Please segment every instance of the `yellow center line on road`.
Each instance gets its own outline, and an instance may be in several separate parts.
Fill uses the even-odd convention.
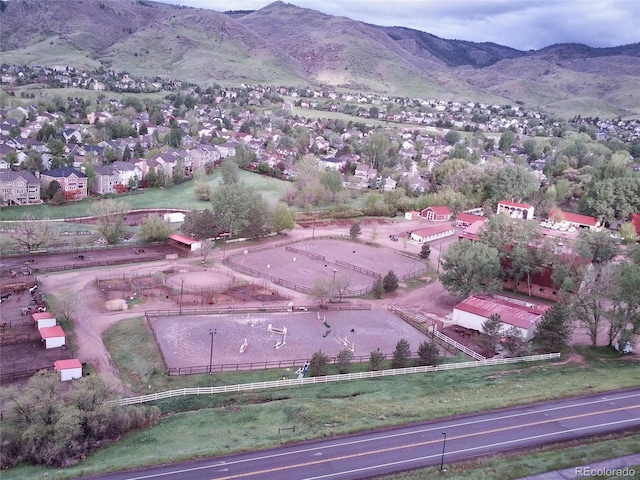
[[[339,461],[381,453],[410,448],[442,443],[442,439],[438,438],[437,439],[368,451],[336,457],[322,459],[267,469],[260,470],[234,475],[216,478],[215,480],[230,480],[235,479],[268,473],[287,470],[331,462]],[[587,417],[640,408],[640,404],[594,412],[586,413],[517,425],[455,436],[447,437],[447,441],[451,441],[468,438],[480,435],[484,435],[522,428],[526,428],[551,423]]]

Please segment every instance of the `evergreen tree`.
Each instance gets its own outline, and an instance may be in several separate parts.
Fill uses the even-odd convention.
[[[483,337],[480,342],[481,346],[490,351],[493,352],[497,343],[501,337],[504,325],[499,314],[492,314],[489,318],[482,323],[482,330],[486,337]]]
[[[361,235],[362,231],[359,222],[354,222],[350,228],[349,233],[352,240],[356,239]]]
[[[377,278],[373,283],[372,294],[375,299],[379,299],[383,296],[384,292],[384,288],[382,279],[381,278]]]
[[[419,345],[418,350],[419,364],[422,366],[434,366],[438,365],[441,361],[438,344],[434,340],[430,341],[424,341]]]
[[[370,356],[368,366],[369,370],[373,371],[377,371],[382,369],[383,363],[385,359],[385,355],[378,349],[370,352]]]
[[[419,254],[422,259],[428,260],[430,256],[431,251],[430,247],[428,243],[424,243],[422,246]]]
[[[386,293],[391,293],[397,290],[399,283],[398,278],[392,269],[387,274],[383,279],[383,288]]]
[[[145,177],[145,179],[149,186],[153,187],[156,185],[158,176],[157,175],[155,167],[150,167]]]
[[[569,343],[573,332],[572,322],[570,316],[570,308],[564,303],[556,303],[549,309],[545,313],[541,320],[537,323],[534,334],[533,339],[535,347],[545,353],[565,352],[569,347]]]
[[[392,368],[404,368],[408,366],[410,360],[411,354],[410,346],[409,342],[405,339],[400,339],[397,344],[394,353],[393,351]]]

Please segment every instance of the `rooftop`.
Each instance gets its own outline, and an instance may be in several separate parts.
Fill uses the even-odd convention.
[[[455,309],[467,312],[488,318],[493,314],[499,314],[503,323],[521,328],[528,329],[536,323],[542,316],[547,308],[528,304],[522,304],[490,296],[482,296],[478,295],[469,297],[456,305]]]

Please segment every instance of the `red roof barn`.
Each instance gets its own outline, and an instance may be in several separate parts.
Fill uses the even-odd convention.
[[[421,211],[421,217],[433,221],[447,221],[451,219],[452,213],[448,207],[444,206],[436,206],[432,207],[428,207]]]

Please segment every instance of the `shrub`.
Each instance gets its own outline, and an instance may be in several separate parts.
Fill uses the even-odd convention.
[[[368,368],[373,371],[377,371],[382,369],[383,362],[385,361],[385,356],[379,349],[371,352],[370,353],[369,363]]]
[[[314,353],[309,363],[309,367],[308,371],[310,376],[322,376],[327,375],[328,371],[329,357],[325,354],[320,351]]]

